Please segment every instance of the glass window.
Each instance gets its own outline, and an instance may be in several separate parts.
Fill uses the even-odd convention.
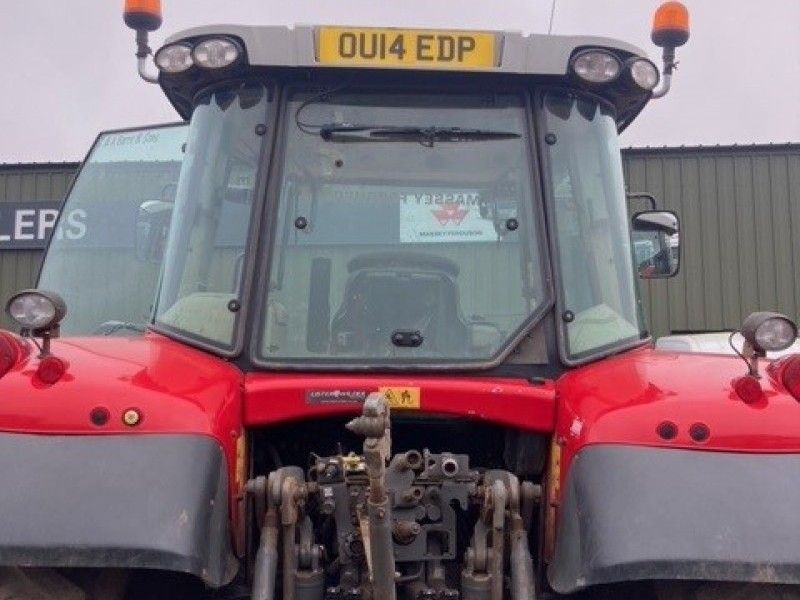
[[[557,250],[565,312],[571,313],[571,320],[566,319],[566,338],[568,354],[574,358],[580,358],[604,348],[643,337],[643,327],[633,263],[622,167],[615,120],[610,112],[596,102],[559,93],[550,93],[544,98],[548,132],[556,135],[556,143],[548,146],[550,155],[550,178],[555,205]]]
[[[538,249],[524,99],[512,94],[479,95],[346,93],[315,94],[308,92],[295,94],[289,102],[285,153],[270,260],[269,283],[261,356],[270,361],[348,362],[485,361],[497,355],[547,299]]]
[[[243,276],[244,259],[262,143],[266,136],[257,134],[257,126],[265,123],[269,93],[262,85],[249,85],[215,91],[201,98],[193,114],[174,210],[175,215],[167,246],[163,281],[158,300],[156,322],[224,347],[231,347]]]
[[[88,157],[66,201],[44,262],[38,287],[56,292],[64,297],[68,310],[62,325],[62,333],[68,335],[113,334],[134,334],[144,330],[144,325],[150,321],[161,264],[160,256],[169,222],[169,211],[159,213],[160,222],[152,221],[152,245],[146,258],[141,254],[139,213],[143,206],[156,208],[172,205],[183,157],[182,147],[186,139],[186,126],[174,126],[106,133],[101,135]]]

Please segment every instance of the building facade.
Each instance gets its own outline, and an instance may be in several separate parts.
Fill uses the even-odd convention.
[[[677,212],[681,220],[682,265],[680,273],[674,279],[644,283],[642,297],[653,333],[714,331],[738,328],[747,315],[756,310],[776,310],[797,319],[800,315],[800,144],[775,145],[631,149],[624,152],[626,181],[630,192],[647,191],[657,197],[660,206]]]
[[[651,192],[661,207],[677,211],[681,219],[682,266],[679,275],[671,280],[642,282],[642,300],[654,336],[674,332],[712,331],[738,328],[745,316],[756,309],[780,311],[796,319],[800,317],[800,144],[628,149],[623,152],[625,174],[629,192]],[[60,204],[79,165],[74,163],[0,165],[0,302],[3,306],[11,293],[34,285],[43,249]],[[0,314],[0,327],[9,327],[6,314]],[[645,209],[647,205],[633,204],[631,210]]]

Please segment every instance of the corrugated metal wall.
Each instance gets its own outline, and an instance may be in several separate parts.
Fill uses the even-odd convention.
[[[630,192],[645,191],[652,193],[664,208],[675,210],[681,218],[682,265],[680,274],[672,280],[645,283],[642,292],[652,331],[657,335],[679,331],[699,331],[737,328],[749,313],[756,310],[776,310],[796,318],[800,317],[800,144],[779,145],[643,149],[631,149],[624,152],[626,178]]]
[[[78,165],[69,163],[53,164],[15,165],[0,164],[0,203],[23,202],[53,202],[64,198]],[[29,287],[33,284],[38,273],[42,252],[37,250],[0,250],[0,328],[9,326],[4,307],[7,300],[13,292]]]
[[[645,283],[641,291],[653,334],[660,335],[670,332],[717,330],[737,327],[748,313],[758,309],[777,310],[800,319],[800,144],[753,146],[627,149],[623,153],[629,192],[652,192],[660,206],[677,211],[682,221],[682,266],[680,274],[672,280]],[[62,198],[76,169],[75,164],[43,164],[39,165],[0,165],[0,202],[50,201]],[[0,307],[12,292],[31,285],[38,270],[41,251],[2,251],[0,255]],[[7,326],[6,316],[0,313],[0,327]]]

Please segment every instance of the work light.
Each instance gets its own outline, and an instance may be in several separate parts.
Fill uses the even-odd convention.
[[[194,64],[192,57],[192,48],[188,44],[180,43],[175,43],[163,47],[155,54],[154,61],[160,71],[170,74],[176,74],[181,73],[191,68]]]
[[[36,332],[56,329],[66,313],[66,305],[63,299],[55,293],[38,290],[25,290],[14,295],[8,302],[6,309],[9,315],[23,330]]]
[[[242,53],[242,51],[238,44],[232,40],[227,38],[211,38],[198,43],[191,54],[195,64],[206,69],[219,69],[227,67],[238,61]]]
[[[627,76],[634,85],[643,90],[648,91],[652,91],[658,84],[660,79],[660,75],[656,66],[650,61],[644,58],[632,58],[626,65],[626,72]]]
[[[605,84],[613,81],[619,76],[621,69],[621,65],[619,59],[614,55],[608,51],[596,49],[588,49],[580,52],[573,57],[571,64],[572,71],[582,80],[591,84]]]
[[[793,321],[781,314],[770,312],[755,312],[748,316],[744,321],[740,332],[747,342],[759,353],[779,351],[784,350],[791,346],[797,338],[797,327]]]

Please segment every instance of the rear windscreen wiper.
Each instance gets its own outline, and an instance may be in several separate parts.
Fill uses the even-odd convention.
[[[112,320],[102,323],[93,333],[93,335],[98,335],[111,336],[123,331],[131,333],[146,333],[146,327],[136,323]]]
[[[319,134],[325,141],[340,142],[385,142],[389,141],[408,142],[418,142],[426,146],[431,146],[436,142],[464,142],[490,140],[499,140],[519,138],[520,134],[512,132],[454,127],[435,127],[381,126],[346,124],[330,124],[320,127]]]

